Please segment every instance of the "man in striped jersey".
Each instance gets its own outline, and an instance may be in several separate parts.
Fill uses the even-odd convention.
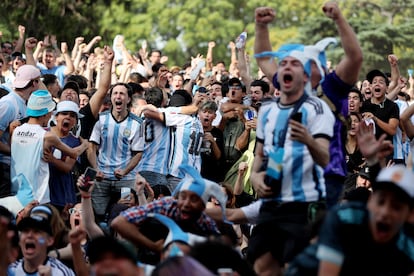
[[[200,150],[203,138],[203,128],[201,123],[197,116],[198,105],[202,100],[206,100],[207,96],[199,93],[195,93],[194,100],[186,90],[177,90],[171,97],[169,107],[165,109],[159,110],[148,107],[144,107],[146,118],[152,118],[161,122],[167,127],[169,127],[170,137],[167,180],[170,191],[173,193],[174,189],[185,175],[178,169],[180,165],[188,164],[200,171],[201,167],[201,161]],[[162,166],[161,161],[160,159],[156,166]],[[167,144],[167,140],[162,142]],[[187,115],[189,114],[194,114],[196,115]]]
[[[168,162],[170,147],[170,132],[168,127],[166,127],[164,123],[158,120],[150,118],[145,118],[144,123],[144,132],[145,144],[142,158],[138,165],[138,170],[142,176],[146,179],[151,186],[160,185],[167,186]],[[147,103],[159,108],[163,105],[164,99],[162,90],[156,87],[153,87],[147,92],[145,96]]]
[[[119,192],[122,187],[127,187],[134,188],[135,176],[136,172],[135,168],[140,160],[142,155],[144,144],[142,132],[142,119],[133,114],[128,111],[132,95],[132,90],[126,83],[116,83],[110,90],[112,109],[100,114],[98,122],[94,126],[90,139],[90,146],[88,150],[88,159],[92,167],[98,170],[96,184],[92,194],[92,201],[97,216],[103,216],[110,199],[111,193],[115,192]]]
[[[251,176],[251,181],[259,197],[264,200],[259,215],[258,224],[254,229],[249,243],[248,258],[253,262],[256,273],[260,275],[281,275],[283,266],[287,262],[307,245],[310,237],[308,226],[308,211],[326,196],[323,169],[329,162],[329,143],[332,136],[335,118],[326,103],[314,96],[308,96],[310,89],[310,79],[312,60],[305,52],[293,47],[291,51],[278,52],[279,63],[277,70],[277,80],[280,85],[280,99],[265,101],[261,107],[258,115],[256,147]],[[256,8],[256,28],[267,28],[267,24],[274,18],[274,11],[269,8]]]

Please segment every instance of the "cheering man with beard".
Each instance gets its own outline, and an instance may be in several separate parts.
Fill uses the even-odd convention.
[[[92,167],[98,170],[97,179],[92,195],[92,200],[94,209],[98,217],[102,219],[113,192],[120,192],[122,187],[134,188],[135,181],[136,167],[141,158],[144,145],[142,130],[142,119],[127,110],[131,102],[132,93],[132,89],[128,84],[122,83],[116,83],[110,90],[110,94],[112,106],[111,111],[106,111],[100,114],[98,122],[94,126],[90,139],[90,146],[88,150],[88,159]]]

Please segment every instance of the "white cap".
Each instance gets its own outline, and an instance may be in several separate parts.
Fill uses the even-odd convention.
[[[410,198],[414,199],[414,173],[402,165],[394,165],[394,166],[387,168],[382,169],[379,174],[376,180],[377,184],[373,184],[373,189],[375,189],[375,185],[378,185],[378,183],[388,182],[394,184],[407,193]]]
[[[66,100],[58,103],[57,106],[55,113],[55,115],[61,112],[63,112],[67,111],[76,113],[78,118],[83,118],[84,116],[84,115],[79,113],[79,109],[78,105],[74,102],[72,101]]]

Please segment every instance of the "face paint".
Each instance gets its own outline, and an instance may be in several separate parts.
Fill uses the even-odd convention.
[[[47,242],[46,241],[43,237],[39,237],[38,239],[38,243],[41,245],[43,245]]]

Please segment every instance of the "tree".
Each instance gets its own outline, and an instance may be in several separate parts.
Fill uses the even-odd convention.
[[[388,54],[395,53],[399,57],[399,61],[401,72],[405,72],[414,61],[412,57],[413,49],[411,45],[414,38],[414,25],[413,14],[414,2],[401,0],[397,1],[381,0],[383,1],[363,1],[353,0],[351,1],[346,1],[342,7],[343,12],[356,32],[362,48],[364,56],[364,61],[361,73],[361,79],[369,71],[375,68],[385,71],[389,71],[389,65],[387,59]],[[307,18],[300,30],[302,41],[310,41],[313,43],[322,38],[328,36],[337,36],[333,24],[327,19],[322,16]],[[343,55],[343,51],[339,48],[328,52],[329,57],[335,65]]]

